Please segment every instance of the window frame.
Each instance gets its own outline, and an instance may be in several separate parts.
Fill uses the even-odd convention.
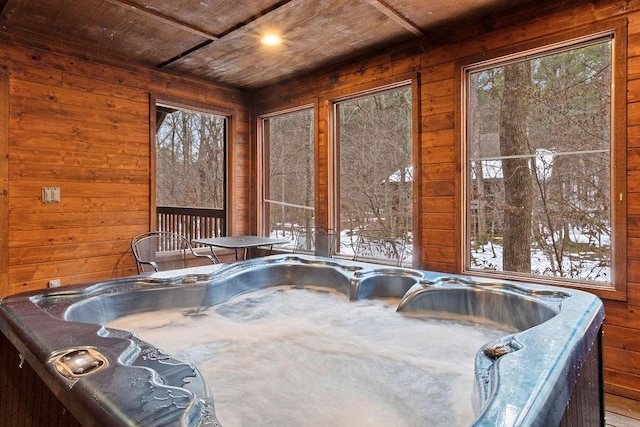
[[[304,110],[311,110],[313,113],[313,150],[314,174],[313,178],[314,184],[314,200],[313,213],[317,218],[317,179],[318,175],[317,168],[318,163],[317,152],[317,120],[318,108],[314,103],[310,103],[271,112],[257,116],[257,156],[258,160],[257,183],[257,195],[258,199],[257,226],[259,235],[266,236],[269,232],[269,213],[270,209],[267,205],[271,202],[266,197],[266,192],[270,183],[270,167],[268,163],[270,142],[266,135],[266,131],[268,128],[267,121],[272,118],[298,112]]]
[[[228,235],[228,230],[230,226],[232,213],[229,207],[230,193],[230,188],[229,177],[232,141],[233,112],[226,109],[199,103],[194,101],[189,103],[169,96],[157,97],[152,93],[149,98],[149,116],[150,169],[150,220],[149,222],[150,230],[156,230],[158,225],[157,221],[157,154],[156,150],[157,144],[157,125],[156,116],[158,108],[168,108],[224,117],[225,121],[224,162],[223,185],[223,198],[224,220],[225,230],[223,230],[224,235]]]
[[[626,168],[619,165],[626,165],[626,132],[627,124],[626,75],[627,59],[626,55],[627,23],[623,18],[604,22],[513,46],[508,49],[484,53],[480,56],[466,58],[456,64],[460,104],[459,111],[460,163],[461,168],[460,209],[460,262],[462,273],[477,276],[540,283],[588,290],[603,298],[615,300],[627,300],[626,270],[627,236],[626,179]],[[539,56],[543,53],[578,47],[582,44],[610,35],[612,42],[611,139],[610,148],[611,156],[610,173],[611,179],[610,206],[611,228],[611,281],[605,283],[578,281],[548,277],[535,276],[503,271],[495,272],[471,269],[469,265],[470,243],[470,233],[469,202],[471,190],[469,164],[468,116],[469,98],[467,90],[468,74],[471,70],[481,69]]]
[[[379,83],[368,88],[353,93],[336,95],[328,98],[329,121],[331,129],[330,138],[328,142],[329,170],[328,182],[329,222],[331,227],[339,230],[340,218],[340,137],[338,105],[342,103],[403,88],[408,88],[411,92],[411,121],[412,158],[413,174],[412,192],[413,198],[412,211],[413,255],[412,267],[417,268],[421,265],[421,241],[419,224],[420,218],[419,187],[421,172],[419,133],[420,126],[419,101],[420,97],[419,80],[418,75],[413,74],[406,76],[402,76],[396,80]]]

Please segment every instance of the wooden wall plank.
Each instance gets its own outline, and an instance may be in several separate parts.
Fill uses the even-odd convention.
[[[631,56],[633,57],[629,57],[628,64],[628,76],[629,80],[638,79],[640,79],[640,56]]]
[[[640,103],[636,102],[637,103],[632,103],[628,104],[628,124],[629,126],[640,125]],[[640,38],[638,42],[640,43]]]
[[[640,377],[640,352],[633,351],[629,351],[622,349],[608,346],[604,346],[604,359],[608,362],[608,366],[614,367],[619,366],[626,366],[625,373],[635,377]]]
[[[67,209],[76,212],[80,211],[88,213],[93,212],[112,212],[135,211],[144,211],[146,206],[140,206],[137,199],[126,194],[121,194],[120,197],[101,197],[98,195],[94,197],[76,197],[73,195],[65,195],[64,204],[52,204],[32,203],[35,201],[40,201],[40,195],[35,194],[24,197],[17,197],[12,200],[12,205],[11,212],[14,214],[38,214],[54,212],[63,212]]]
[[[52,86],[62,87],[62,78],[63,72],[48,68],[36,67],[26,64],[18,62],[6,61],[12,65],[10,66],[12,78],[19,78],[28,81],[37,82]]]
[[[455,224],[451,220],[451,216],[449,212],[441,213],[426,212],[423,217],[422,226],[427,230],[447,230],[452,231],[456,229]]]
[[[627,295],[628,298],[627,303],[632,306],[640,307],[640,280],[633,281],[630,279],[628,284]]]
[[[426,229],[421,229],[423,245],[431,247],[440,246],[444,246],[452,248],[453,251],[456,245],[455,234],[449,229],[445,229],[430,228]],[[444,260],[444,262],[451,262],[451,258]]]
[[[431,212],[449,213],[453,211],[456,205],[456,201],[455,196],[450,196],[422,197],[421,202],[425,207],[426,211]],[[437,184],[433,184],[432,186],[437,186]]]
[[[28,129],[11,129],[10,134],[10,143],[12,147],[22,147],[26,149],[48,149],[69,152],[89,152],[100,157],[104,156],[125,157],[137,157],[148,158],[149,152],[149,146],[137,140],[131,141],[120,140],[118,144],[114,146],[113,140],[107,138],[107,135],[101,135],[98,137],[86,137],[78,135],[66,135],[50,133],[36,133],[32,132]]]
[[[633,306],[625,302],[611,301],[607,301],[605,306],[606,316],[606,325],[622,326],[636,330],[640,330],[640,306]]]
[[[640,354],[640,331],[628,327],[606,324],[604,328],[604,345],[606,346],[635,352],[636,356]]]
[[[115,255],[126,253],[130,250],[130,242],[122,240],[103,240],[84,243],[77,243],[41,246],[20,248],[12,247],[10,253],[10,262],[12,266],[31,265],[36,263],[62,262],[67,260],[71,257],[77,259],[86,259],[94,257],[98,246],[102,256]]]
[[[87,92],[102,95],[106,97],[111,97],[120,98],[126,100],[133,101],[148,105],[148,96],[146,92],[129,88],[121,85],[121,84],[108,81],[102,81],[96,80],[94,76],[79,75],[66,72],[61,74],[61,87],[77,91]],[[34,82],[33,78],[28,81]]]
[[[112,83],[135,89],[145,90],[149,88],[150,72],[132,67],[125,69],[126,64],[121,64],[117,67],[101,63],[101,58],[95,57],[90,60],[82,59],[69,52],[57,52],[54,47],[45,50],[36,46],[31,48],[29,39],[8,44],[13,49],[7,54],[11,61],[16,64],[16,74],[23,75],[20,71],[25,69],[29,70],[40,69],[55,71],[67,72],[84,76],[88,76],[97,81]],[[15,67],[10,65],[11,70]]]
[[[437,82],[445,80],[451,80],[455,74],[456,62],[435,63],[431,61],[429,57],[425,56],[423,60],[423,64],[420,70],[421,80],[424,83]]]
[[[148,113],[147,109],[148,103],[137,102],[114,97],[103,97],[62,88],[54,91],[32,85],[21,84],[14,81],[11,86],[12,103],[11,108],[12,117],[19,119],[24,115],[34,115],[40,117],[54,117],[67,120],[91,119],[100,124],[105,124],[113,126],[123,126],[132,125],[133,117],[144,118]]]
[[[421,118],[421,126],[424,131],[436,131],[455,128],[455,114],[453,111],[436,114],[428,115],[423,115]]]
[[[12,147],[12,160],[19,164],[33,162],[34,158],[38,160],[38,164],[49,165],[62,168],[80,165],[84,168],[93,170],[98,169],[112,169],[125,170],[129,172],[139,170],[148,161],[148,157],[144,157],[139,153],[135,156],[125,156],[114,154],[106,154],[103,156],[96,156],[94,152],[87,152],[86,148],[84,151],[57,150],[53,149],[49,146],[48,148],[38,148]]]
[[[638,385],[640,382],[640,376],[625,373],[615,369],[611,369],[607,367],[606,360],[605,363],[604,375],[606,380],[605,387],[606,392],[626,397],[640,401],[640,393],[638,390]]]
[[[20,224],[10,225],[10,231],[23,231],[30,230],[34,231],[52,228],[77,228],[78,224],[88,227],[102,228],[103,227],[129,225],[144,223],[148,216],[146,212],[137,210],[128,212],[127,215],[116,216],[111,212],[68,212],[57,213],[51,212],[45,215],[41,214],[22,214],[20,217]]]
[[[56,228],[37,230],[40,238],[39,245],[46,248],[55,245],[59,245],[71,243],[93,243],[100,246],[104,242],[125,241],[128,245],[130,241],[129,236],[132,236],[140,232],[141,224],[137,223],[135,224],[113,225],[109,227],[98,228],[86,226],[81,226],[62,228]],[[29,230],[12,230],[9,235],[10,248],[29,248],[33,247],[33,231]],[[113,215],[118,212],[112,212]]]
[[[98,256],[82,260],[68,260],[61,262],[41,263],[36,266],[31,265],[12,267],[9,277],[11,294],[42,289],[42,283],[53,277],[62,278],[63,284],[86,283],[105,280],[107,278],[120,277],[135,274],[135,264],[130,249],[122,254],[107,256]]]
[[[10,84],[9,71],[7,67],[0,64],[0,298],[8,293],[9,289],[8,275],[9,263],[9,197],[10,193],[9,184],[9,88]]]
[[[627,139],[628,137],[627,146],[629,148],[640,148],[640,126],[628,126],[627,133]]]
[[[85,167],[80,167],[72,168],[65,165],[52,165],[33,161],[21,163],[11,167],[10,179],[17,179],[43,181],[47,180],[59,182],[79,180],[86,181],[135,184],[148,184],[148,170],[140,169],[119,169],[106,167],[102,168],[93,168],[89,165]]]
[[[436,181],[448,181],[453,182],[455,179],[456,171],[451,164],[445,163],[430,163],[428,167],[423,170],[420,178],[423,182]]]
[[[149,192],[148,185],[136,184],[128,184],[118,183],[118,186],[108,182],[94,182],[89,185],[85,182],[70,181],[65,183],[66,194],[81,198],[90,197],[116,199],[123,197],[139,197],[138,202]],[[26,196],[40,202],[41,194],[41,187],[46,186],[50,186],[52,180],[43,180],[23,181],[17,182],[13,179],[9,184],[10,194],[16,194],[18,198]]]
[[[449,79],[423,84],[421,90],[421,99],[420,97],[422,112],[425,115],[433,115],[451,113],[455,110],[455,91],[454,80],[450,78]]]

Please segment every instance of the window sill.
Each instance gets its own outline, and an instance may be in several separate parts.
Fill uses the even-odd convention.
[[[627,301],[626,283],[618,285],[617,289],[614,284],[608,283],[602,283],[602,285],[592,284],[584,282],[574,282],[554,280],[553,278],[546,278],[522,276],[507,274],[501,272],[497,273],[484,273],[480,271],[468,270],[461,273],[471,277],[479,277],[487,279],[491,279],[523,283],[574,289],[591,293],[603,300],[622,301]]]

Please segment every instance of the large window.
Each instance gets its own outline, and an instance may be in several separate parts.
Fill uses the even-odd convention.
[[[412,138],[412,90],[410,84],[387,90],[341,101],[335,104],[337,153],[339,158],[336,176],[339,226],[341,233],[341,252],[348,255],[357,249],[358,239],[362,231],[379,231],[384,235],[405,235],[408,247],[403,251],[404,262],[411,264],[413,183]],[[368,253],[370,257],[384,259],[391,255],[382,250],[377,253]]]
[[[470,270],[605,285],[612,283],[612,246],[614,223],[612,219],[612,196],[615,185],[612,172],[613,153],[612,128],[612,67],[613,35],[605,35],[546,50],[525,53],[520,57],[465,68],[467,101],[466,108],[466,268]]]
[[[225,201],[225,158],[226,136],[226,118],[218,115],[159,106],[157,108],[156,165],[157,176],[156,187],[157,205],[216,208],[223,209]]]
[[[308,227],[315,225],[314,204],[314,111],[312,107],[283,113],[262,118],[263,160],[263,186],[262,190],[263,200],[264,226],[270,236],[277,237],[294,238],[295,233],[301,226]]]
[[[225,190],[227,123],[227,118],[222,116],[172,107],[157,105],[156,111],[156,197],[157,229],[184,234],[188,239],[225,235]]]

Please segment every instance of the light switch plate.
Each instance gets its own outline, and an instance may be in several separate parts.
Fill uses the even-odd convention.
[[[42,202],[45,203],[59,203],[60,201],[60,187],[42,187]]]

